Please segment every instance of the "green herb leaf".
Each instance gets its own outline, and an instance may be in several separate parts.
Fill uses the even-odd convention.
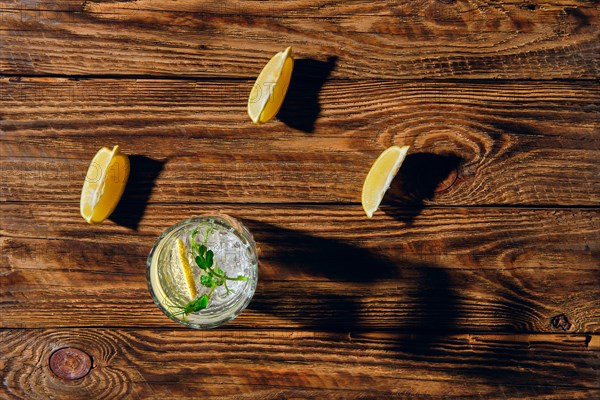
[[[182,310],[183,314],[187,315],[193,312],[197,312],[207,307],[209,301],[209,297],[206,293],[204,295],[197,299],[189,302],[186,306],[184,306]]]
[[[207,248],[203,243],[201,246],[200,244],[198,251],[200,255],[204,256],[205,252],[206,254]]]
[[[199,308],[197,311],[204,309],[208,306],[209,298],[207,294],[205,294],[198,299],[199,303]]]
[[[201,270],[206,270],[206,262],[204,258],[201,256],[199,255],[195,257],[195,261],[199,268],[203,269]]]
[[[213,263],[214,254],[212,250],[208,250],[206,253],[206,264],[208,268],[212,267]]]
[[[214,284],[212,277],[209,275],[202,275],[200,278],[201,284],[204,286],[208,287],[212,287]]]

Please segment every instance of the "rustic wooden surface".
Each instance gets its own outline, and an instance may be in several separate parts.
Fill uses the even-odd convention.
[[[595,1],[558,0],[553,2],[437,0],[375,1],[215,1],[181,0],[98,1],[0,0],[0,379],[0,397],[35,399],[195,398],[268,399],[309,398],[516,398],[600,398],[600,5]],[[245,313],[218,330],[198,331],[182,328],[162,315],[149,296],[145,279],[145,260],[152,243],[165,228],[182,218],[223,211],[243,220],[256,237],[260,259],[260,279],[255,298]],[[88,227],[79,215],[79,194],[88,163],[99,147],[118,144],[131,156],[132,174],[125,194],[111,221]],[[244,109],[253,80],[271,55],[291,44],[298,60],[289,94],[277,120],[262,126],[251,125]],[[412,145],[411,153],[375,217],[368,221],[360,208],[360,188],[368,167],[381,150],[391,145]],[[59,378],[50,368],[50,355],[63,348],[81,350],[91,358],[91,369],[78,379]]]
[[[333,76],[350,78],[530,78],[534,79],[571,78],[597,78],[600,68],[599,12],[597,1],[558,0],[551,3],[517,0],[499,1],[435,0],[377,1],[353,0],[246,1],[234,0],[212,1],[179,0],[99,1],[3,0],[3,46],[5,54],[0,65],[6,73],[34,75],[136,75],[204,77],[256,77],[267,59],[281,49],[282,43],[293,46],[302,57],[320,60],[337,57],[339,61]]]

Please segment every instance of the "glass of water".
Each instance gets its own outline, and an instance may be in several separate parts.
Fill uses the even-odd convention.
[[[154,244],[147,259],[147,280],[151,296],[159,308],[171,319],[192,328],[205,329],[217,327],[239,315],[250,302],[254,294],[258,278],[258,263],[255,243],[251,234],[238,220],[224,214],[203,216],[182,221],[166,229]]]

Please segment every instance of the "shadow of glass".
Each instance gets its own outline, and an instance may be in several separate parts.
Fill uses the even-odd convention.
[[[453,155],[444,155],[429,153],[414,153],[407,156],[405,160],[384,197],[382,204],[390,204],[395,207],[382,207],[383,211],[400,221],[410,225],[423,209],[426,201],[432,199],[436,193],[444,192],[454,183],[458,175],[457,171],[462,161],[460,157]],[[401,214],[393,209],[403,205]]]
[[[156,180],[164,166],[165,162],[152,159],[148,157],[140,155],[129,155],[130,165],[130,174],[127,185],[118,206],[109,218],[111,220],[117,224],[123,226],[136,230],[142,218]]]
[[[517,391],[519,384],[531,384],[523,375],[522,368],[530,366],[535,369],[535,380],[542,383],[561,375],[574,376],[578,371],[570,369],[568,364],[539,368],[540,352],[548,357],[556,354],[531,350],[527,341],[486,336],[485,340],[474,345],[466,337],[467,311],[478,312],[460,294],[463,284],[473,279],[469,271],[450,269],[431,263],[417,263],[408,261],[388,248],[383,255],[334,239],[316,237],[310,234],[254,220],[243,220],[253,233],[261,251],[261,269],[266,268],[271,278],[270,285],[260,285],[249,308],[307,328],[330,332],[356,333],[382,331],[390,335],[385,339],[395,357],[426,363],[433,368],[450,369],[455,376],[485,380],[493,384],[506,386],[506,390]],[[508,298],[505,309],[517,307],[524,312],[528,305],[517,298]],[[494,325],[492,332],[502,325],[502,332],[516,331],[514,323],[507,317],[506,324]],[[551,393],[553,387],[535,389],[540,393]]]
[[[294,61],[294,68],[290,85],[283,104],[277,115],[278,119],[290,127],[309,133],[314,131],[314,124],[320,113],[319,94],[321,88],[334,68],[337,61],[337,57],[329,57],[327,61],[320,61],[312,59],[298,59]]]
[[[291,281],[277,286],[277,290],[265,291],[260,281],[253,299],[248,308],[275,317],[280,320],[288,321],[293,325],[299,325],[303,327],[326,332],[335,332],[346,331],[349,321],[358,321],[360,317],[360,305],[356,298],[348,294],[336,293],[327,290],[316,293],[314,287],[310,282],[298,281]]]
[[[404,336],[397,341],[395,348],[399,351],[415,355],[431,355],[438,352],[437,343],[448,335],[456,331],[456,319],[462,317],[462,312],[459,302],[459,298],[454,289],[452,278],[456,279],[456,271],[451,278],[449,273],[441,267],[430,265],[420,265],[418,271],[418,279],[411,297],[415,299],[412,308],[395,331],[399,333],[411,333],[410,337]]]
[[[400,257],[376,255],[369,250],[333,239],[317,237],[304,233],[253,220],[245,220],[261,249],[261,264],[273,265],[280,269],[274,272],[282,285],[273,293],[261,293],[259,288],[250,308],[298,323],[311,328],[329,331],[359,331],[373,329],[372,325],[362,325],[361,320],[376,320],[394,332],[428,333],[427,338],[414,343],[413,351],[424,353],[428,351],[429,340],[436,340],[436,333],[445,334],[454,328],[454,319],[462,314],[446,271],[441,267],[431,264],[409,262]],[[383,285],[387,287],[396,287],[388,293],[376,293],[377,289],[368,285],[380,281],[399,281],[398,285]],[[382,301],[384,305],[378,315],[373,315],[363,304],[366,298],[370,301]],[[364,290],[349,290],[338,282],[364,283]],[[390,307],[389,303],[398,305],[397,309]]]

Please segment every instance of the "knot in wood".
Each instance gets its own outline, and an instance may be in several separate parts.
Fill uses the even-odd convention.
[[[551,324],[554,329],[562,329],[563,331],[567,331],[571,328],[571,324],[565,314],[561,314],[552,318],[551,323]]]
[[[83,351],[76,348],[63,348],[56,351],[51,355],[49,360],[50,368],[54,374],[61,378],[69,380],[74,380],[82,378],[88,374],[92,366],[92,360],[90,356]]]

